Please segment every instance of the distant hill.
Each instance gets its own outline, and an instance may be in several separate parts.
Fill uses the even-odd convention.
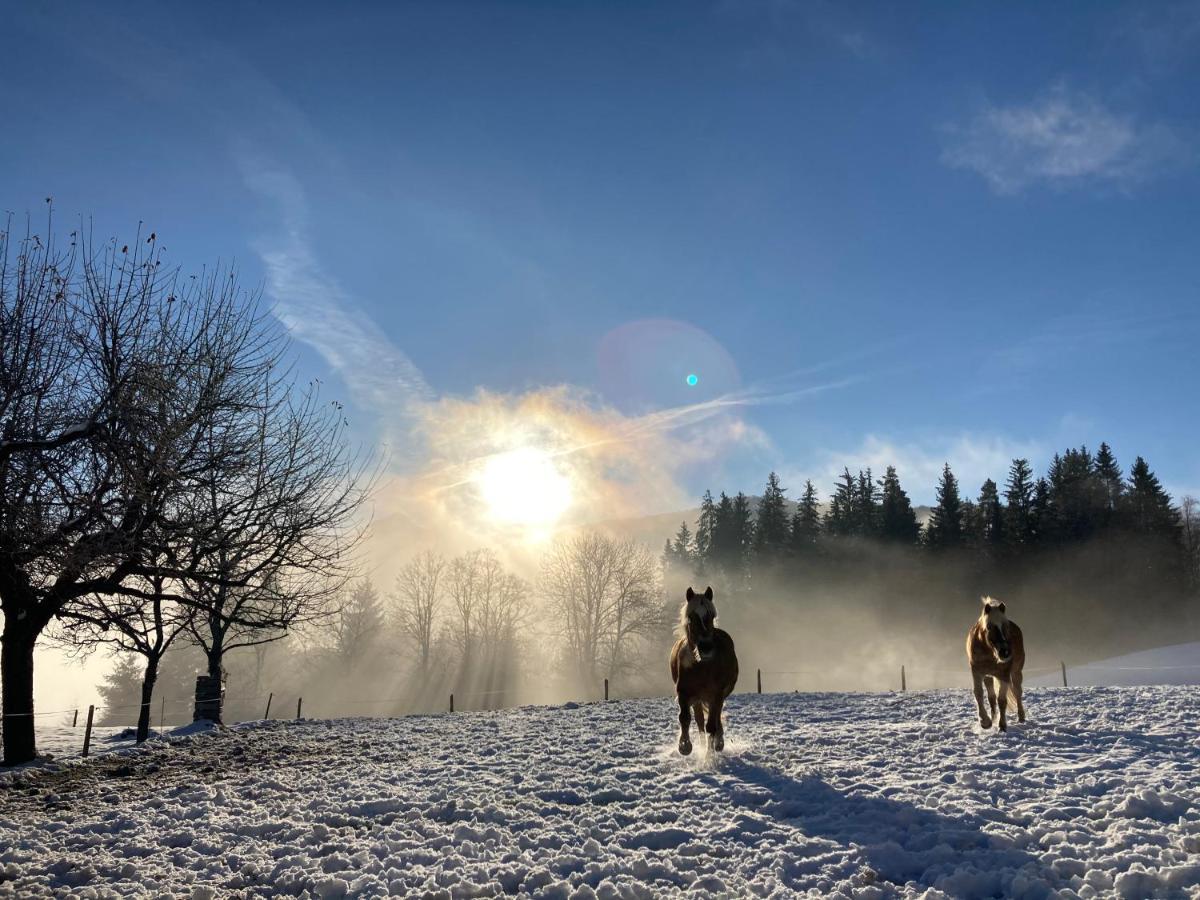
[[[588,527],[598,529],[623,538],[632,539],[650,546],[657,550],[661,549],[666,541],[674,537],[681,523],[686,521],[690,530],[694,533],[700,509],[695,507],[676,511],[639,517],[607,520],[595,523]],[[918,505],[914,509],[918,521],[923,527],[932,513],[930,506]],[[795,512],[796,502],[786,500],[789,517]],[[751,508],[755,510],[761,497],[751,496]],[[823,504],[822,513],[826,510]]]

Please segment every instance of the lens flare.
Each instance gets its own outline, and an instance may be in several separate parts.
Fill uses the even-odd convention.
[[[697,385],[699,380],[698,376],[693,373],[692,374],[688,374],[685,380],[688,385],[693,387]]]

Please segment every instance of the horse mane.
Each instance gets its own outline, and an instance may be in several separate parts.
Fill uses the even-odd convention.
[[[687,638],[687,618],[688,600],[685,599],[680,608],[678,619],[676,626],[676,638]]]

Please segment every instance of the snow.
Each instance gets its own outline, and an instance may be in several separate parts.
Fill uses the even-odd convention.
[[[85,730],[84,717],[73,727],[68,716],[56,725],[42,720],[36,727],[36,740],[39,759],[25,767],[7,770],[0,767],[0,784],[29,769],[60,771],[65,763],[73,763],[81,759]],[[95,756],[135,749],[136,726],[94,726],[88,755]],[[212,722],[198,721],[175,727],[167,726],[164,732],[155,727],[150,730],[150,741],[212,731],[215,727]]]
[[[1102,686],[1120,686],[1157,684],[1200,685],[1200,642],[1192,642],[1147,650],[1079,665],[1067,665],[1068,684]],[[1061,684],[1061,674],[1051,674],[1025,679],[1028,684],[1052,685]]]
[[[164,894],[175,896],[341,896],[627,898],[732,896],[977,897],[1200,896],[1200,687],[1028,689],[1029,723],[981,733],[967,690],[884,694],[741,694],[729,699],[726,754],[679,756],[674,748],[675,709],[666,698],[400,718],[259,722],[175,737],[56,768],[19,772],[0,784],[0,891],[22,896]]]

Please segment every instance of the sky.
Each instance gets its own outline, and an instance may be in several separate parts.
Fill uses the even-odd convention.
[[[152,8],[77,3],[4,4],[0,208],[41,225],[49,196],[59,224],[86,220],[100,236],[152,230],[185,272],[232,262],[294,334],[300,371],[345,405],[358,442],[377,451],[388,473],[374,515],[395,530],[431,497],[447,522],[480,501],[480,471],[497,481],[541,477],[539,468],[488,467],[496,457],[534,447],[573,488],[562,504],[578,522],[691,507],[704,489],[756,492],[773,468],[794,496],[810,476],[825,493],[839,469],[894,464],[914,501],[931,502],[941,464],[948,460],[971,495],[986,476],[1002,480],[1012,456],[1028,456],[1041,472],[1056,449],[1108,440],[1125,466],[1143,454],[1175,495],[1200,492],[1197,337],[1200,333],[1200,3],[879,5],[726,0],[710,3],[161,4]]]

